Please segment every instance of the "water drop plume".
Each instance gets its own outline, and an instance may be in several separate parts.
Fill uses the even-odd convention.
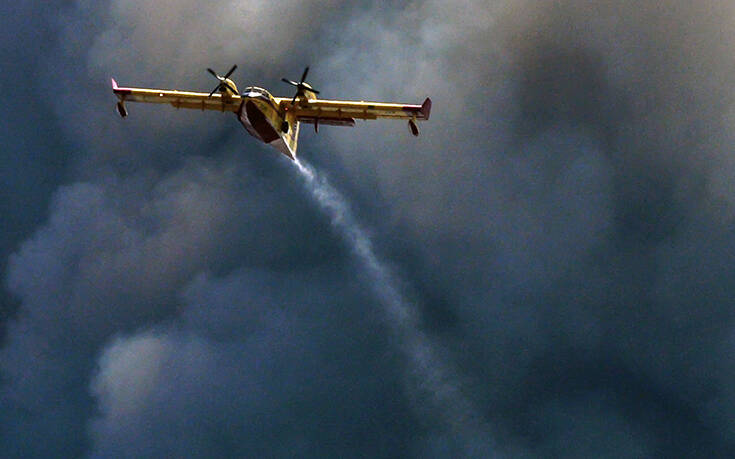
[[[370,238],[353,214],[345,197],[308,163],[296,159],[295,164],[304,180],[306,187],[329,217],[333,226],[347,242],[366,274],[400,346],[406,361],[406,388],[420,413],[440,422],[450,432],[446,441],[470,456],[492,456],[490,436],[485,422],[480,414],[462,392],[462,378],[452,366],[438,355],[436,348],[427,334],[419,326],[417,309],[399,288],[400,282],[396,274],[377,256]]]

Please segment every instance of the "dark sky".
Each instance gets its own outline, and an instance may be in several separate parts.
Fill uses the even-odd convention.
[[[0,248],[3,288],[0,298],[0,452],[7,457],[312,457],[735,457],[735,156],[732,150],[735,121],[735,5],[729,1],[472,1],[360,2],[348,7],[337,1],[83,1],[36,4],[18,2],[1,7],[2,115]],[[430,94],[435,108],[417,140],[400,121],[360,122],[353,128],[302,129],[298,153],[318,174],[306,180],[284,156],[252,139],[231,115],[130,104],[127,120],[117,117],[108,79],[113,76],[123,85],[207,91],[216,83],[204,69],[226,70],[235,63],[237,84],[264,86],[280,97],[291,93],[280,77],[295,79],[310,64],[309,79],[323,97],[417,103]]]

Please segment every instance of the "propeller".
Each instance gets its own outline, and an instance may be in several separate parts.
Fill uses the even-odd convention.
[[[307,66],[304,71],[302,75],[301,79],[298,83],[287,79],[282,77],[282,81],[286,83],[296,87],[297,91],[292,100],[292,105],[295,104],[296,98],[306,90],[310,91],[316,94],[319,94],[319,92],[310,86],[305,80],[309,70],[309,67]]]
[[[225,87],[229,89],[234,93],[237,94],[237,90],[231,85],[226,81],[232,74],[237,68],[237,65],[233,65],[233,67],[223,76],[218,75],[215,71],[210,68],[207,68],[207,71],[219,80],[219,84],[213,89],[209,95],[210,98],[215,92],[223,90]]]

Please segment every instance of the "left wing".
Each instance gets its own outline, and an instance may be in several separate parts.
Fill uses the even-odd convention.
[[[420,105],[399,104],[393,103],[343,101],[311,99],[301,99],[293,107],[289,98],[280,98],[276,101],[283,110],[295,113],[297,120],[307,123],[316,123],[328,125],[354,125],[354,119],[369,119],[386,118],[415,120],[429,120],[431,108],[431,101],[429,97]]]
[[[224,96],[218,92],[211,95],[207,93],[190,92],[171,90],[119,87],[116,81],[112,78],[112,88],[114,93],[120,100],[118,108],[124,117],[125,107],[120,105],[127,101],[153,103],[169,104],[177,108],[238,112],[242,101],[240,95],[232,95],[228,94]]]

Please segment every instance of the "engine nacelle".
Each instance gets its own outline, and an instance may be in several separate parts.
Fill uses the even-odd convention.
[[[123,102],[121,101],[119,101],[116,105],[118,113],[119,113],[121,117],[125,118],[128,114],[127,110]]]
[[[412,135],[417,136],[419,136],[419,129],[417,124],[415,120],[411,118],[408,122],[409,131],[410,131]]]
[[[230,78],[225,78],[219,88],[220,92],[223,97],[230,97],[234,95],[236,96],[239,95],[238,89],[234,82]]]

